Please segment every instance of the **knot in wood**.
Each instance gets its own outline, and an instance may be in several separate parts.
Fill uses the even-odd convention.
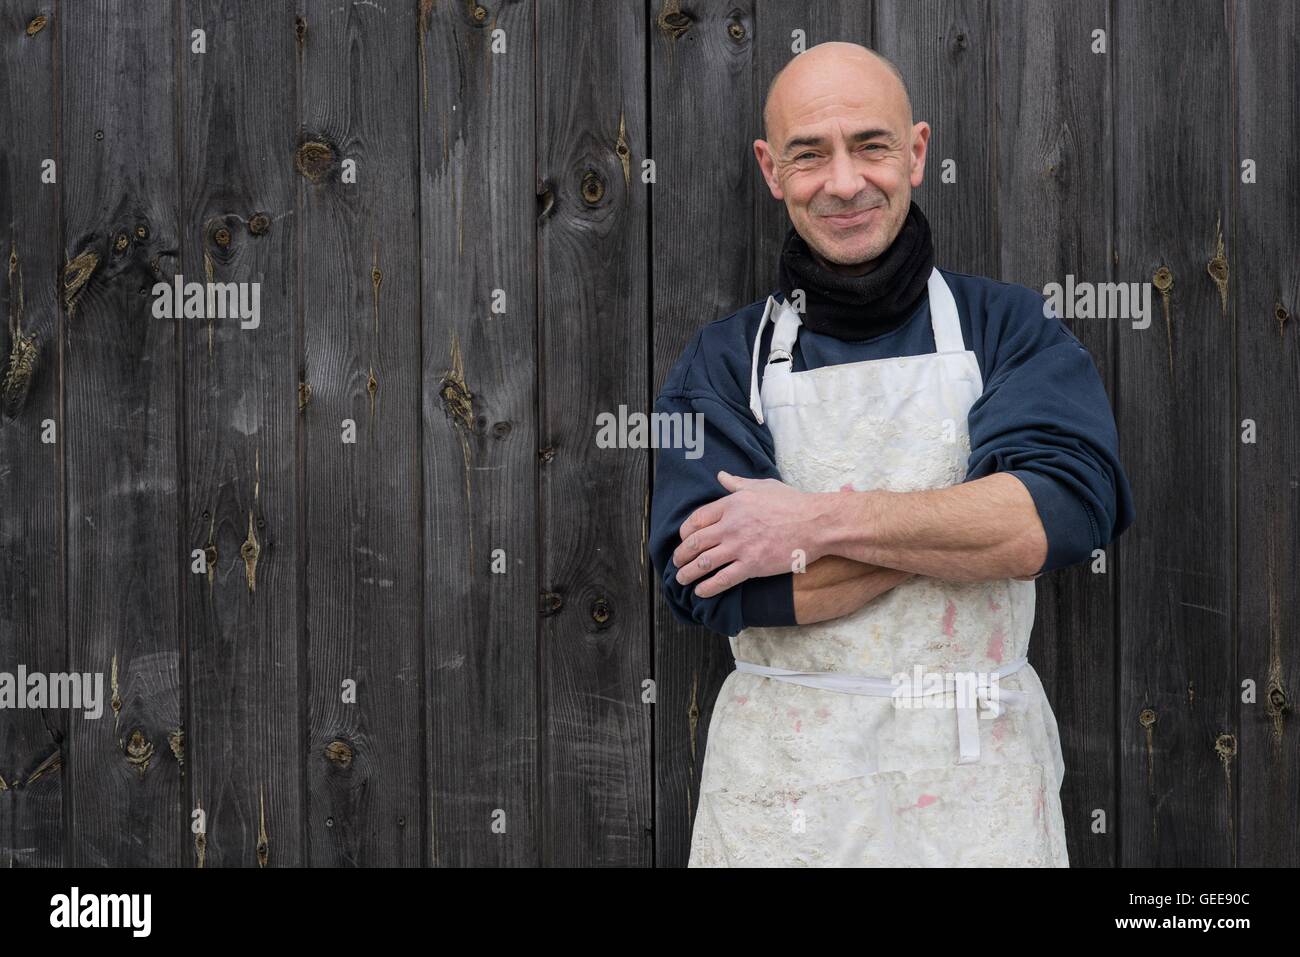
[[[674,40],[678,39],[690,30],[691,19],[688,15],[683,13],[678,8],[660,15],[658,19],[658,24],[661,30],[666,33]]]
[[[326,746],[325,755],[330,762],[342,769],[347,769],[352,764],[353,752],[350,746],[344,740],[336,740],[331,742]]]
[[[584,200],[589,204],[595,204],[603,197],[604,187],[602,180],[596,172],[589,170],[583,175],[581,190]]]
[[[139,729],[134,729],[126,749],[127,761],[142,775],[147,768],[148,763],[154,752],[154,748],[152,744]]]
[[[296,166],[301,174],[314,183],[319,183],[328,173],[333,166],[334,158],[332,149],[326,143],[315,141],[310,141],[300,145],[295,158]]]

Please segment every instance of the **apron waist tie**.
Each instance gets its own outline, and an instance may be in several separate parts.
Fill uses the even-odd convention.
[[[927,687],[926,674],[908,676],[906,680],[832,672],[810,672],[781,669],[736,659],[736,670],[764,676],[805,686],[844,693],[896,698],[921,698],[955,691],[959,746],[959,765],[979,761],[980,747],[977,721],[981,710],[993,718],[1001,714],[1002,705],[1020,706],[1026,703],[1031,695],[1022,691],[1001,688],[994,681],[1017,671],[1027,663],[1027,657],[1021,656],[988,673],[969,671],[943,675],[943,688]]]

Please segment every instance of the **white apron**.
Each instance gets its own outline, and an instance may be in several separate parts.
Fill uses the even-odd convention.
[[[1031,581],[958,582],[915,575],[847,616],[808,625],[745,629],[729,639],[738,666],[721,687],[711,720],[688,866],[1068,866],[1059,791],[1064,769],[1056,721],[1035,670],[1025,662],[1034,617],[1035,587]],[[759,402],[757,352],[773,301],[771,296],[754,342],[750,407],[771,428],[781,480],[804,491],[871,490],[911,491],[947,487],[963,481],[970,450],[966,416],[983,389],[977,357],[965,348],[954,299],[937,268],[927,283],[936,353],[832,365],[793,374],[791,355],[801,318],[788,304],[780,304]]]

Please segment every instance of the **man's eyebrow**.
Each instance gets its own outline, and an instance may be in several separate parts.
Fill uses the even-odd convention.
[[[782,153],[788,155],[792,150],[810,146],[824,146],[827,138],[820,136],[805,136],[792,138],[786,142]],[[850,143],[858,143],[880,137],[892,137],[892,131],[886,128],[870,128],[852,133],[848,138]]]

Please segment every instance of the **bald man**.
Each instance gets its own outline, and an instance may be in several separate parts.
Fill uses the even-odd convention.
[[[765,137],[752,145],[768,188],[790,217],[771,296],[700,328],[664,381],[654,411],[702,417],[703,448],[658,450],[649,547],[672,614],[727,636],[738,666],[720,690],[710,726],[690,866],[750,865],[889,866],[1067,866],[1058,791],[1064,770],[1055,718],[1026,655],[1034,612],[1034,577],[1092,558],[1132,522],[1133,508],[1108,398],[1090,354],[1031,288],[936,268],[929,225],[910,193],[922,183],[931,127],[914,119],[904,80],[894,64],[865,47],[824,43],[794,58],[773,80],[764,107]]]

